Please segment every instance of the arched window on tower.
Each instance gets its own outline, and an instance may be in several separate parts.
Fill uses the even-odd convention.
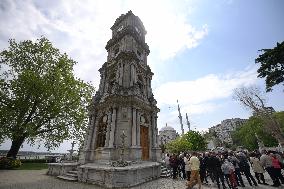
[[[105,146],[105,142],[107,129],[107,115],[104,115],[101,119],[98,125],[97,135],[96,148],[103,147]]]

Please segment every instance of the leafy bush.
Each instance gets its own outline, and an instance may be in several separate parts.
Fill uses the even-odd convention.
[[[17,159],[9,158],[5,157],[1,157],[3,158],[0,158],[0,169],[12,169],[17,168],[21,166],[21,161]]]

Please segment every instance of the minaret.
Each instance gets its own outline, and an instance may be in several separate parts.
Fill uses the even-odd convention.
[[[186,117],[188,129],[189,132],[190,130],[190,122],[189,122],[187,113],[186,112]]]
[[[178,106],[179,116],[178,116],[180,120],[181,129],[182,133],[182,136],[184,134],[184,130],[183,126],[181,113],[180,110],[179,103]],[[178,99],[177,102],[178,104]]]

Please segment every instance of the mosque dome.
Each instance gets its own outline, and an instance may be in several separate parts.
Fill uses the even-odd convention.
[[[173,127],[169,126],[164,126],[166,127],[162,127],[160,131],[176,131]]]

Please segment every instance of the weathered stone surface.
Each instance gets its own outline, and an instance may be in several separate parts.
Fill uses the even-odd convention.
[[[72,171],[76,169],[78,164],[76,163],[49,163],[48,166],[48,170],[47,174],[50,175],[55,176],[67,174],[70,171]]]
[[[91,163],[86,164],[79,167],[78,168],[79,175],[78,180],[81,182],[85,182],[94,184],[102,186],[109,188],[122,188],[134,186],[155,179],[159,178],[161,172],[160,168],[160,164],[156,162],[140,162],[124,167],[114,167],[105,164]]]
[[[146,31],[140,19],[131,12],[129,12],[118,19],[112,28],[112,37],[109,41],[106,47],[108,54],[107,61],[100,69],[101,78],[99,88],[94,97],[89,109],[89,130],[85,139],[84,152],[80,159],[80,163],[93,163],[106,160],[112,161],[121,159],[122,142],[120,137],[124,132],[126,136],[124,143],[124,158],[128,161],[135,161],[144,160],[155,161],[159,160],[160,149],[158,148],[157,115],[159,111],[156,105],[157,103],[152,92],[151,83],[153,74],[150,68],[147,64],[147,57],[150,52],[148,46],[145,42],[145,37]]]

